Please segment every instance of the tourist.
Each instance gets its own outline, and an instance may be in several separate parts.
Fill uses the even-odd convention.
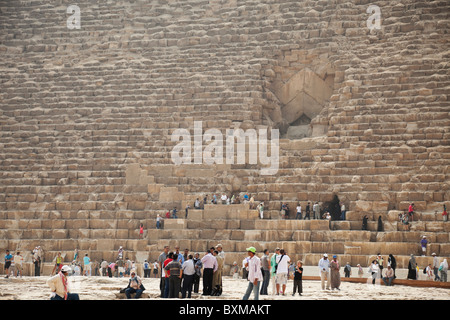
[[[226,194],[222,194],[221,198],[221,202],[222,204],[226,204],[227,200],[228,199]]]
[[[163,296],[164,298],[168,298],[169,297],[170,287],[170,270],[167,270],[166,267],[168,264],[174,260],[174,254],[173,252],[169,252],[167,256],[167,257],[163,263],[162,270],[164,270],[165,281],[164,282],[164,292]]]
[[[183,276],[182,286],[181,290],[182,298],[186,298],[186,292],[187,294],[187,298],[191,298],[191,296],[193,285],[194,277],[196,272],[193,257],[192,255],[188,255],[187,259],[185,261],[182,266],[182,278]]]
[[[22,278],[23,268],[23,257],[18,250],[16,254],[14,257],[14,267],[15,265],[14,272],[15,276],[17,277],[19,274],[20,278]]]
[[[269,250],[264,248],[263,255],[260,259],[261,261],[261,266],[263,278],[260,293],[260,295],[268,295],[268,291],[267,291],[270,280],[270,267],[269,254]]]
[[[194,293],[198,293],[199,291],[199,289],[200,279],[202,275],[201,270],[202,272],[203,265],[201,260],[199,256],[199,253],[196,253],[195,252],[193,262],[194,260],[195,272],[193,282],[193,289]]]
[[[215,193],[213,196],[212,202],[213,204],[217,204],[217,196]]]
[[[144,278],[150,278],[150,273],[151,271],[149,262],[146,260],[144,260],[143,267],[144,274]]]
[[[358,272],[358,277],[361,278],[362,278],[364,273],[363,269],[360,264],[357,264]]]
[[[179,261],[178,258],[179,254],[175,253],[173,255],[173,260],[168,263],[167,264],[164,269],[169,272],[169,293],[168,298],[179,298],[179,294],[181,286],[181,281],[183,272],[182,269],[182,265]]]
[[[115,271],[116,265],[116,264],[113,260],[108,266],[108,277],[111,278],[113,277]]]
[[[249,257],[248,262],[246,266],[249,270],[248,277],[248,286],[246,291],[243,297],[243,300],[248,300],[252,291],[254,295],[254,300],[259,300],[259,290],[260,284],[263,278],[261,271],[261,263],[260,259],[256,255],[256,250],[253,246],[246,249],[246,250]]]
[[[205,204],[206,206],[208,202],[207,201],[207,195],[205,195],[203,199],[203,209],[205,208]]]
[[[135,270],[131,270],[129,282],[127,287],[125,290],[125,294],[127,298],[127,299],[131,299],[131,294],[135,293],[135,299],[139,299],[145,289],[145,288],[142,283],[142,280],[136,274]]]
[[[260,219],[263,219],[264,215],[264,203],[262,202],[258,205],[257,210],[259,211],[259,215]]]
[[[310,220],[310,212],[311,210],[310,203],[309,201],[305,209],[305,215],[304,220],[306,220],[306,219]]]
[[[185,219],[189,218],[188,217],[188,210],[190,209],[190,205],[186,205],[185,210]]]
[[[154,278],[158,278],[159,272],[159,264],[157,260],[156,259],[152,265],[153,266],[152,270],[153,268],[153,273],[152,273],[154,276]]]
[[[302,219],[302,215],[301,210],[302,208],[300,202],[296,208],[296,219],[300,219],[300,220]]]
[[[411,221],[415,220],[413,219],[414,211],[414,203],[411,203],[409,206],[408,211],[408,215]]]
[[[346,278],[350,278],[351,274],[351,266],[349,262],[348,261],[344,268],[344,277]]]
[[[100,265],[101,269],[101,272],[102,276],[107,276],[108,262],[103,259],[102,260]]]
[[[164,246],[164,248],[157,260],[159,267],[160,271],[161,269],[160,281],[160,285],[161,297],[164,297],[165,281],[165,276],[164,267],[163,265],[165,261],[167,258],[169,252],[169,248],[168,246]]]
[[[79,263],[75,263],[74,267],[73,268],[73,275],[76,276],[81,276],[81,269]]]
[[[157,229],[161,229],[161,224],[162,218],[159,213],[158,215],[157,213],[156,223],[156,227]]]
[[[91,276],[91,262],[90,258],[89,258],[87,253],[86,252],[84,259],[83,257],[84,267],[84,275],[87,276]]]
[[[432,265],[430,262],[429,265],[425,268],[425,272],[427,276],[426,280],[431,281],[433,280],[433,272]]]
[[[144,226],[142,222],[140,225],[139,232],[139,239],[143,239],[144,230]]]
[[[416,269],[417,265],[415,258],[413,254],[412,255],[411,253],[410,258],[408,265],[408,272],[407,279],[417,280],[417,271]]]
[[[276,291],[278,296],[280,292],[280,285],[282,289],[280,294],[285,295],[286,286],[288,278],[288,268],[290,260],[290,257],[286,254],[284,249],[280,249],[280,255],[277,256],[276,261]]]
[[[170,214],[170,210],[167,210],[165,217],[166,219],[170,219],[171,218]]]
[[[34,272],[35,276],[40,276],[41,258],[40,256],[38,247],[35,247],[35,248],[32,253],[33,255],[32,262],[33,260],[34,268]]]
[[[177,219],[178,219],[177,213],[177,209],[175,206],[172,211],[172,218]]]
[[[394,276],[394,271],[390,264],[389,266],[388,264],[384,277],[382,279],[384,282],[386,286],[391,286],[393,281],[395,277]]]
[[[344,203],[342,201],[341,203],[341,215],[340,219],[342,220],[346,220],[346,208]]]
[[[340,266],[336,255],[333,255],[333,259],[330,262],[330,282],[331,290],[335,289],[340,290],[341,279],[340,276]]]
[[[298,292],[300,296],[301,296],[303,292],[302,289],[302,274],[303,272],[302,261],[298,260],[296,265],[295,267],[293,283],[293,292],[292,296],[295,296],[295,293]]]
[[[362,229],[363,231],[367,231],[368,229],[368,218],[366,214],[363,218],[362,223]]]
[[[196,198],[196,199],[194,203],[194,209],[200,209],[200,203],[199,198]]]
[[[76,247],[74,250],[74,256],[73,261],[78,262],[78,253],[79,255],[78,250]]]
[[[436,255],[436,253],[432,253],[433,259],[433,265],[432,263],[434,274],[435,276],[434,281],[440,281],[440,278],[438,274],[438,271],[440,263],[439,264],[439,259]]]
[[[272,295],[274,295],[276,291],[276,285],[275,281],[276,277],[276,259],[280,252],[280,248],[276,247],[275,252],[270,259],[271,273],[272,291]]]
[[[218,252],[218,255],[224,259],[225,261],[225,251],[224,253],[222,244],[218,244],[218,246],[217,244],[215,248]]]
[[[217,271],[218,267],[217,259],[211,254],[210,250],[207,250],[204,256],[201,260],[201,261],[203,265],[203,295],[211,295],[212,290],[213,274]]]
[[[123,260],[124,252],[124,250],[122,246],[120,246],[118,250],[118,255],[116,260]]]
[[[372,280],[372,284],[375,285],[377,279],[380,275],[379,271],[379,267],[377,261],[375,260],[373,260],[371,266],[369,268],[369,274],[371,274]]]
[[[420,242],[421,247],[422,251],[422,256],[425,256],[426,254],[428,241],[426,237],[427,236],[423,236],[421,241]]]
[[[383,277],[384,261],[384,260],[380,254],[381,253],[378,253],[377,258],[377,263],[380,271],[380,275],[379,275],[381,279]]]
[[[280,209],[281,214],[281,218],[284,219],[286,219],[286,213],[287,215],[286,208],[287,210],[286,205],[287,204],[283,203],[281,205],[281,211]]]
[[[390,266],[393,270],[394,276],[394,280],[396,277],[395,271],[396,269],[396,261],[395,257],[391,254],[389,254],[388,261],[388,266]]]
[[[318,202],[316,202],[313,207],[314,215],[315,219],[320,219],[320,206]]]
[[[448,221],[448,214],[446,210],[446,206],[444,203],[443,208],[443,213],[442,211],[443,220],[444,222]]]
[[[329,290],[330,288],[330,279],[329,272],[330,262],[328,259],[328,255],[324,254],[322,258],[319,261],[318,265],[319,269],[319,273],[321,280],[321,286],[322,290],[325,290],[325,279],[326,281],[326,289]]]
[[[75,293],[71,293],[70,290],[67,276],[69,271],[72,269],[68,266],[62,266],[59,272],[55,275],[47,280],[47,284],[50,288],[52,294],[50,300],[79,300],[79,295]]]
[[[213,273],[213,277],[212,288],[218,290],[221,294],[222,290],[222,274],[224,262],[224,257],[220,256],[218,251],[214,249],[213,254],[217,261],[217,271]]]
[[[59,251],[55,259],[55,265],[52,271],[51,275],[56,274],[60,271],[60,269],[62,266],[63,259],[61,255],[61,251],[60,253]]]
[[[447,259],[444,259],[442,263],[440,264],[439,269],[441,282],[447,282],[447,278],[448,266]]]
[[[255,209],[255,201],[253,196],[252,195],[249,201],[250,207],[248,208],[252,209]]]

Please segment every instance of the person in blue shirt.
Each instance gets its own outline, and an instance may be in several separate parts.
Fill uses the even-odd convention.
[[[9,269],[11,265],[11,262],[13,258],[13,256],[11,255],[9,250],[6,250],[5,261],[5,267],[4,265],[6,275],[5,278],[9,278]]]
[[[87,253],[83,259],[84,261],[84,274],[87,276],[91,276],[91,272],[90,257],[89,259],[88,255]]]

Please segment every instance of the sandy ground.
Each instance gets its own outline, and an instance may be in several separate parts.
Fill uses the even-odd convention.
[[[303,280],[303,296],[292,296],[293,280],[288,280],[286,296],[271,295],[272,289],[272,282],[269,286],[269,296],[260,296],[260,300],[446,300],[450,300],[450,289],[436,288],[426,288],[397,285],[390,287],[382,285],[372,285],[370,278],[367,283],[356,283],[342,282],[340,291],[322,291],[320,281],[308,280]],[[6,279],[2,276],[0,280],[0,300],[48,300],[50,293],[46,281],[50,276],[13,278]],[[72,292],[77,292],[82,300],[115,300],[117,292],[128,284],[128,278],[88,277],[70,276]],[[193,294],[191,299],[195,300],[208,299],[231,300],[241,300],[246,290],[248,282],[242,279],[234,279],[229,276],[223,276],[223,294],[219,297],[206,297],[201,295],[202,281],[200,283],[200,294]],[[159,296],[159,279],[153,278],[144,278],[143,282],[146,289],[145,293],[149,294],[151,299],[162,300]],[[314,266],[306,270],[305,275],[316,275]],[[399,278],[404,279],[405,270],[397,270]]]

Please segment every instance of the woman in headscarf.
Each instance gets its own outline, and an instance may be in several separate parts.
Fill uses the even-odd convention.
[[[413,254],[412,255],[411,253],[410,258],[408,265],[408,272],[407,279],[409,279],[416,280],[417,270],[416,271],[417,264],[415,258]]]
[[[368,218],[366,214],[363,218],[362,225],[362,230],[367,230],[367,224]]]
[[[340,290],[340,285],[341,281],[340,276],[340,268],[338,260],[336,255],[334,255],[332,260],[330,263],[330,282],[331,290],[336,289]]]
[[[377,230],[378,232],[382,232],[383,230],[383,224],[381,216],[381,214],[378,219],[378,225]]]

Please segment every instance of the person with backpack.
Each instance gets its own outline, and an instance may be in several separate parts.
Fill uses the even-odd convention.
[[[344,277],[346,278],[350,278],[351,272],[351,266],[349,262],[348,261],[344,268]]]
[[[280,285],[282,288],[281,295],[285,295],[286,286],[288,278],[288,268],[290,261],[290,257],[286,254],[284,249],[280,249],[280,254],[276,259],[276,266],[275,264],[276,272],[276,280],[275,278],[277,295],[279,295],[280,291]]]

